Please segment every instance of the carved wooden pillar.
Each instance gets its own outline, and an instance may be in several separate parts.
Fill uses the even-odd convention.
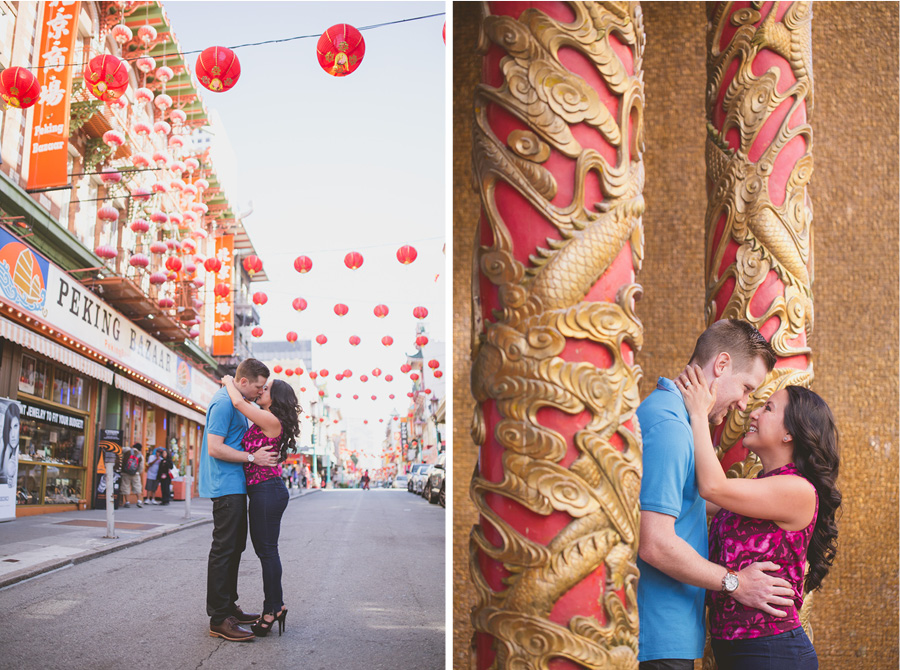
[[[479,600],[473,612],[473,668],[637,668],[636,566],[641,465],[639,432],[633,415],[639,403],[639,370],[633,359],[642,342],[642,328],[633,310],[641,288],[633,281],[642,258],[643,26],[639,3],[485,2],[479,47],[484,56],[483,83],[476,89],[473,146],[474,176],[482,205],[473,281],[473,351],[472,390],[477,403],[472,434],[481,451],[470,493],[481,516],[470,541],[470,570]]]
[[[722,464],[730,476],[751,477],[761,469],[758,459],[741,445],[749,414],[775,391],[787,385],[809,386],[814,373],[808,341],[813,325],[813,300],[812,211],[807,189],[813,170],[811,125],[807,121],[813,105],[813,80],[811,56],[811,2],[752,2],[748,4],[716,3],[708,6],[707,161],[708,208],[706,215],[706,280],[708,324],[723,318],[739,318],[753,323],[772,344],[779,360],[744,412],[732,412],[713,434]]]

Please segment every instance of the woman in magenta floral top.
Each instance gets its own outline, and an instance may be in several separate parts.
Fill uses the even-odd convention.
[[[243,451],[252,454],[262,448],[274,446],[280,451],[279,464],[265,468],[250,461],[244,465],[247,483],[249,522],[249,531],[255,552],[261,560],[264,591],[263,617],[251,627],[256,636],[265,638],[275,621],[279,621],[279,635],[284,629],[287,610],[283,603],[282,568],[278,548],[281,520],[290,497],[281,476],[281,463],[286,459],[288,451],[296,451],[296,437],[299,433],[299,406],[294,390],[285,381],[275,380],[267,384],[254,405],[246,400],[234,384],[232,376],[226,376],[222,380],[235,408],[252,422],[242,441]]]
[[[709,560],[728,569],[721,592],[708,592],[707,599],[712,647],[719,670],[797,669],[812,670],[818,668],[817,654],[798,621],[805,594],[819,588],[835,557],[837,532],[835,517],[842,498],[835,484],[839,467],[838,436],[831,410],[818,395],[803,387],[788,386],[773,393],[764,405],[751,413],[742,445],[758,456],[764,470],[755,479],[727,478],[716,456],[706,421],[707,411],[715,397],[715,381],[710,388],[701,369],[689,366],[676,381],[690,415],[695,445],[695,466],[699,491],[715,515],[709,534]],[[788,581],[793,586],[773,602],[762,610],[745,607],[730,596],[736,587],[733,573],[754,562],[770,562],[769,572]]]

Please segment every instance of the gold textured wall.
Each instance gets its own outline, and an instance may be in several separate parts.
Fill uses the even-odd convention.
[[[841,432],[842,469],[839,481],[844,497],[837,562],[816,598],[812,622],[822,670],[896,670],[898,659],[898,420],[898,243],[898,3],[816,3],[813,18],[813,66],[816,104],[812,112],[814,172],[810,190],[813,205],[815,326],[811,341],[816,376],[813,386],[832,406]],[[645,374],[640,395],[645,398],[659,375],[672,376],[684,364],[704,323],[703,222],[706,205],[704,177],[705,10],[701,3],[644,2],[647,42],[644,66],[646,101],[645,261],[637,280],[645,289],[636,310],[644,325],[644,346],[637,359]],[[480,80],[480,58],[473,54],[480,8],[477,3],[454,3],[454,475],[453,482],[454,668],[467,668],[471,633],[469,614],[475,598],[468,579],[468,534],[477,518],[467,493],[477,453],[469,436],[473,403],[469,390],[470,303],[472,243],[480,205],[471,185],[470,157],[473,86]]]

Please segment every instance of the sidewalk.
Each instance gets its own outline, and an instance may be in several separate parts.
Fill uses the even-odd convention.
[[[0,588],[61,568],[76,564],[185,529],[212,522],[212,501],[207,498],[191,498],[191,518],[185,518],[185,501],[172,501],[169,506],[147,505],[140,509],[133,504],[128,509],[121,507],[115,511],[116,539],[106,539],[106,509],[54,513],[23,517],[0,523]],[[320,489],[290,490],[292,500]]]

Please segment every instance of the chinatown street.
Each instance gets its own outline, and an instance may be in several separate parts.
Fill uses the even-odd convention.
[[[280,549],[284,572],[284,600],[288,610],[285,633],[242,643],[210,637],[205,609],[206,566],[213,524],[203,523],[0,588],[0,670],[29,668],[79,670],[164,668],[174,670],[296,667],[311,670],[370,668],[442,669],[445,662],[445,510],[403,490],[370,490],[321,490],[292,499],[283,518]],[[263,599],[260,564],[248,539],[239,577],[240,603],[244,610],[258,612]],[[126,510],[130,521],[142,513],[155,514],[158,507]],[[13,532],[19,520],[0,525],[0,539]],[[106,527],[93,529],[100,538]]]

